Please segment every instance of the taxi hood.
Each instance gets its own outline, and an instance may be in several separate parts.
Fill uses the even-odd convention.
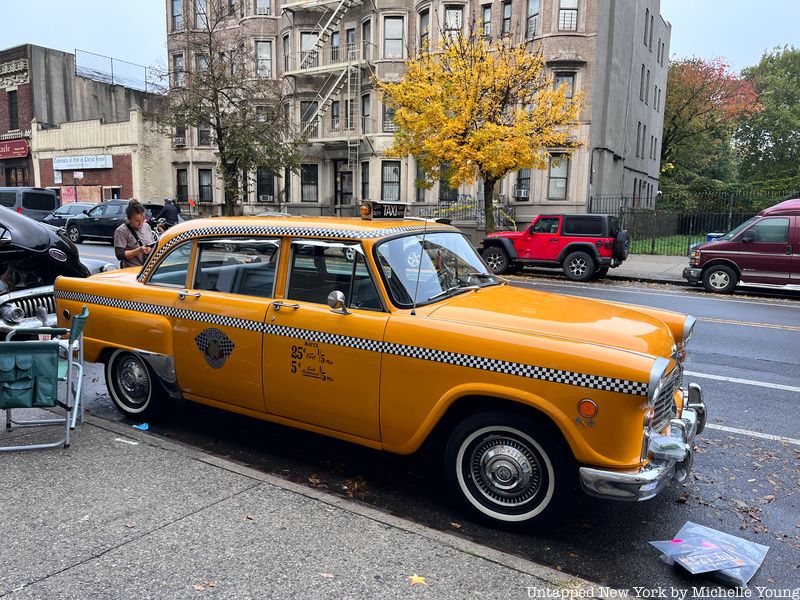
[[[658,318],[636,310],[634,306],[613,304],[597,300],[578,298],[506,286],[493,286],[458,295],[430,313],[430,318],[448,321],[473,324],[489,330],[496,329],[517,331],[521,333],[550,336],[601,345],[656,356],[671,356],[675,341],[669,326]],[[488,330],[485,335],[492,336]]]

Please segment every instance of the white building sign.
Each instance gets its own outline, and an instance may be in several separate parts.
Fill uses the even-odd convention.
[[[83,169],[102,169],[113,168],[112,155],[84,155],[80,156],[75,156],[53,157],[53,169],[61,171]]]

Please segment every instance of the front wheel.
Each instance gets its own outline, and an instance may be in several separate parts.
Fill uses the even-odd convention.
[[[502,274],[508,270],[510,263],[509,257],[505,250],[499,247],[489,247],[483,251],[482,256],[487,265],[494,274]]]
[[[595,274],[595,264],[593,259],[588,253],[581,251],[577,251],[569,254],[564,260],[562,265],[565,276],[571,280],[581,282],[589,280]]]
[[[67,229],[67,236],[73,243],[77,244],[81,242],[82,238],[80,231],[76,225],[70,225]]]
[[[142,358],[131,352],[123,350],[116,350],[105,365],[106,384],[113,403],[120,412],[127,417],[134,419],[149,419],[157,416],[165,409],[166,401],[165,394],[159,382],[151,370]]]
[[[565,449],[545,428],[527,417],[505,412],[486,412],[467,417],[454,428],[447,442],[445,453],[446,478],[451,489],[467,509],[481,518],[504,524],[512,523],[535,526],[554,521],[564,509],[575,485],[576,471]]]
[[[738,281],[738,277],[733,269],[724,265],[714,265],[704,270],[703,277],[703,285],[707,291],[719,293],[732,293]]]

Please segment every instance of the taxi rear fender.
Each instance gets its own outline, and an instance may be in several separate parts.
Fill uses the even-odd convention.
[[[442,435],[446,436],[457,421],[467,415],[489,410],[504,410],[522,412],[535,419],[553,431],[566,445],[574,457],[578,445],[583,442],[572,434],[571,420],[552,403],[537,395],[516,388],[486,384],[465,384],[451,389],[439,399],[413,437],[401,447],[397,448],[384,447],[384,449],[401,454],[409,454],[415,452],[428,440]]]

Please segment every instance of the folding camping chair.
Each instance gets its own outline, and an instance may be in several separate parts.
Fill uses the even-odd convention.
[[[0,410],[5,410],[6,429],[10,431],[13,425],[20,427],[31,427],[64,424],[64,435],[54,442],[37,444],[20,444],[0,447],[0,451],[43,449],[60,446],[69,447],[71,430],[75,428],[78,414],[83,422],[82,386],[83,374],[83,332],[89,312],[85,305],[81,314],[72,316],[71,328],[43,328],[21,329],[8,333],[5,342],[0,342]],[[66,410],[65,418],[32,419],[24,420],[14,419],[12,410],[24,408],[50,408],[60,406]],[[19,334],[30,335],[46,334],[52,336],[49,341],[12,341],[12,337]],[[58,382],[65,382],[65,400],[60,401]],[[68,334],[67,338],[57,338]]]

